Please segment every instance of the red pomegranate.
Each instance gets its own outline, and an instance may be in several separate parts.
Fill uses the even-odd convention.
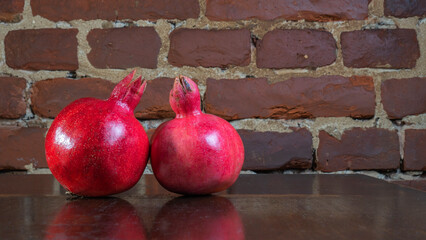
[[[169,99],[171,106],[176,115],[175,119],[165,122],[158,127],[152,137],[151,154],[151,163],[154,174],[161,185],[169,191],[182,194],[208,194],[224,190],[232,185],[236,180],[242,167],[244,159],[244,149],[242,141],[236,130],[226,121],[216,116],[202,113],[200,107],[200,95],[197,85],[189,78],[182,76],[176,78]]]
[[[59,182],[72,193],[83,196],[102,196],[120,193],[134,186],[140,178],[146,166],[149,153],[149,145],[148,138],[142,126],[134,117],[133,112],[145,89],[147,83],[141,81],[141,77],[132,82],[134,70],[115,87],[109,99],[105,100],[90,98],[83,98],[73,102],[62,110],[53,122],[47,134],[45,146],[47,162],[52,173]]]

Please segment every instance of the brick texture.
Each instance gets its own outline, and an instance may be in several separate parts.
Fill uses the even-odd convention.
[[[420,57],[420,53],[415,30],[413,29],[378,29],[374,30],[363,30],[348,32],[343,32],[341,35],[341,42],[344,65],[348,67],[363,68],[411,68],[415,67],[417,59]]]
[[[144,93],[138,106],[136,107],[135,114],[136,117],[142,119],[154,119],[171,118],[175,117],[175,114],[170,106],[169,101],[169,95],[170,91],[173,87],[174,79],[170,78],[158,78],[148,82],[146,89]]]
[[[412,78],[408,79],[391,79],[383,81],[381,85],[381,93],[382,101],[384,109],[387,113],[390,119],[400,119],[406,116],[411,115],[415,115],[419,114],[426,113],[426,78]]]
[[[404,156],[403,166],[405,170],[415,170],[426,171],[426,129],[407,129],[405,132]]]
[[[32,87],[31,106],[35,114],[44,117],[51,118],[55,118],[63,108],[75,100],[86,97],[91,97],[101,99],[107,99],[110,95],[115,85],[116,84],[106,80],[95,78],[85,78],[77,80],[60,78],[37,81]],[[171,118],[175,116],[168,102],[169,94],[173,84],[173,79],[169,78],[158,78],[149,82],[140,102],[135,110],[135,117],[143,119],[152,119]]]
[[[101,1],[95,0],[69,0],[65,1],[49,0],[31,0],[31,7],[34,15],[39,15],[53,21],[69,21],[78,19],[87,20],[103,19],[108,20],[120,20],[127,19],[136,20],[143,19],[154,20],[163,18],[166,19],[177,19],[198,18],[200,10],[198,0],[176,0],[172,1],[168,0],[123,0],[119,1],[113,0],[105,0]]]
[[[29,128],[7,127],[0,127],[0,169],[6,169],[25,170],[27,165],[32,164],[36,168],[43,168],[47,167],[47,163],[45,159],[44,145],[46,129],[44,128]]]
[[[200,66],[205,67],[225,67],[233,65],[238,66],[246,66],[249,64],[251,55],[250,44],[251,39],[249,30],[244,29],[234,30],[211,30],[189,29],[179,29],[174,31],[170,35],[170,48],[168,56],[169,63],[175,66],[191,66],[196,67]]]
[[[57,78],[37,82],[32,86],[31,107],[35,114],[44,117],[53,118],[57,116],[62,109],[72,102],[80,98],[91,97],[102,99],[107,99],[110,95],[115,84],[106,80],[91,78],[87,78],[76,80],[61,78]]]
[[[296,1],[290,0],[207,0],[206,15],[210,20],[228,21],[253,19],[268,20],[272,20],[280,18],[288,20],[297,20],[304,19],[308,21],[327,21],[361,19],[366,19],[368,15],[368,0],[343,0],[323,1],[301,0]]]
[[[202,105],[204,111],[231,121],[243,119],[245,127],[255,125],[256,131],[238,130],[244,142],[246,159],[243,170],[270,171],[290,169],[311,169],[328,172],[350,169],[357,170],[426,171],[426,122],[426,80],[424,64],[424,25],[426,14],[426,0],[203,0],[66,0],[0,0],[0,100],[0,169],[26,169],[31,162],[38,167],[46,167],[43,144],[45,131],[45,124],[57,116],[61,110],[75,100],[87,97],[107,99],[119,79],[117,75],[127,76],[129,69],[138,68],[149,79],[147,88],[134,112],[136,119],[147,121],[147,126],[154,126],[158,120],[176,117],[169,104],[169,94],[175,77],[182,74],[201,79],[200,90],[203,94]],[[398,129],[354,128],[346,120],[375,122],[377,111],[385,111],[386,118],[398,125]],[[288,132],[271,132],[267,122],[261,119],[283,119],[299,125]],[[328,134],[327,122],[334,122],[337,129],[348,129],[339,136]],[[36,115],[33,120],[25,113],[32,112]],[[316,125],[309,124],[314,118],[319,118]]]
[[[25,95],[24,94],[26,86],[26,80],[22,78],[10,77],[0,77],[0,118],[19,118],[25,115],[26,111]]]
[[[328,172],[346,170],[364,170],[395,169],[399,168],[400,162],[399,145],[397,133],[389,130],[372,128],[368,129],[355,128],[345,131],[342,135],[340,140],[330,135],[324,131],[320,131],[319,136],[319,146],[317,152],[318,157],[317,170]]]
[[[405,18],[414,16],[418,16],[425,17],[426,15],[426,1],[422,0],[385,0],[384,3],[384,12],[386,16],[393,16],[401,18]]]
[[[257,41],[257,67],[264,68],[272,68],[276,69],[283,68],[302,68],[306,67],[313,68],[328,65],[332,63],[336,60],[336,43],[331,33],[323,31],[313,30],[274,30],[266,34],[261,41]]]
[[[132,27],[128,28],[98,29],[91,30],[87,38],[92,51],[88,54],[88,58],[92,65],[97,68],[116,68],[123,69],[135,67],[151,68],[152,69],[157,67],[157,59],[161,44],[161,40],[153,27]]]
[[[242,139],[245,150],[245,158],[243,168],[245,170],[267,170],[290,169],[306,169],[311,167],[313,159],[312,150],[312,137],[309,131],[305,129],[299,129],[289,133],[267,132],[260,132],[245,130],[237,130]]]
[[[356,118],[370,118],[374,115],[375,103],[375,95],[372,77],[364,77],[356,76],[352,77],[332,76],[324,76],[319,78],[294,78],[281,82],[269,84],[265,78],[249,79],[223,79],[219,80],[207,79],[207,88],[204,100],[205,111],[219,116],[229,120],[248,118],[262,118],[289,119],[304,118],[327,117],[341,117],[346,116]]]
[[[0,22],[12,22],[12,23],[21,21],[22,17],[21,13],[23,12],[24,5],[25,1],[23,0],[1,0],[0,3]]]
[[[76,36],[78,31],[77,29],[32,29],[28,30],[23,30],[9,31],[4,40],[5,46],[6,63],[9,67],[17,69],[32,70],[75,70],[78,68],[77,49],[77,40]]]

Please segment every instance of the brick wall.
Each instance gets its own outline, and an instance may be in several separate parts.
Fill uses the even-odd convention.
[[[197,79],[202,93],[204,110],[229,120],[241,134],[246,147],[245,170],[264,171],[277,171],[288,170],[333,172],[345,170],[360,170],[375,171],[394,179],[402,171],[405,178],[411,180],[426,170],[426,1],[378,0],[291,1],[249,0],[139,0],[105,1],[83,0],[58,1],[52,0],[3,0],[0,6],[0,169],[46,168],[43,146],[44,134],[59,111],[73,100],[87,96],[106,98],[114,85],[132,69],[151,80],[135,114],[147,130],[174,116],[168,103],[168,94],[174,77],[181,74]]]

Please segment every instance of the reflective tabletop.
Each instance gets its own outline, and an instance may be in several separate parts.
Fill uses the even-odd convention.
[[[426,192],[414,190],[362,175],[291,175],[273,174],[241,175],[235,184],[226,191],[209,196],[187,197],[168,192],[160,186],[153,175],[144,175],[136,186],[124,193],[106,198],[81,198],[70,196],[51,175],[24,175],[0,174],[0,239],[426,239]]]

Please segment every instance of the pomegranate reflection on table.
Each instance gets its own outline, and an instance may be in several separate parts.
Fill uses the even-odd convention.
[[[172,192],[191,195],[200,194],[208,194],[224,190],[232,185],[236,180],[241,170],[244,159],[244,148],[241,138],[231,124],[219,117],[209,114],[202,113],[200,107],[201,103],[198,87],[189,77],[180,76],[176,78],[169,99],[171,106],[177,117],[160,125],[152,136],[151,155],[151,165],[156,178],[163,187]]]
[[[83,98],[73,102],[62,110],[53,122],[47,134],[45,146],[47,162],[52,173],[59,182],[72,193],[83,196],[104,196],[119,193],[127,190],[136,184],[140,178],[146,166],[149,153],[149,141],[144,129],[134,116],[133,112],[140,100],[146,86],[146,81],[142,81],[140,77],[132,82],[135,70],[120,82],[114,89],[109,99],[103,100],[92,98]]]
[[[93,198],[89,199],[81,199],[68,202],[59,212],[54,219],[49,225],[47,229],[45,239],[134,239],[147,239],[145,229],[142,221],[139,217],[134,207],[128,202],[119,198]]]
[[[183,239],[187,240],[212,239],[222,239],[239,240],[245,238],[243,224],[238,212],[230,201],[226,198],[218,196],[204,196],[200,197],[180,197],[171,200],[164,205],[156,217],[150,234],[153,239]]]

